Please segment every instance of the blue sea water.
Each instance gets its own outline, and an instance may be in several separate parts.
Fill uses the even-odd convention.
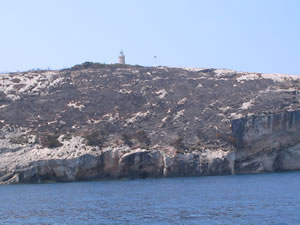
[[[0,224],[140,224],[256,224],[300,224],[300,172],[292,172],[288,173],[281,173],[254,175],[224,176],[199,177],[195,178],[181,178],[109,181],[44,184],[36,184],[0,186]]]

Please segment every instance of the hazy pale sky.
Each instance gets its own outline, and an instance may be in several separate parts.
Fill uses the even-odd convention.
[[[147,66],[158,65],[185,67],[228,68],[240,71],[249,71],[258,72],[300,74],[299,58],[300,60],[300,1],[296,0],[148,0],[0,0],[0,25],[1,29],[0,44],[0,71],[10,71],[25,70],[35,68],[63,68],[87,61],[107,63],[115,63],[121,48],[125,53],[127,63]]]

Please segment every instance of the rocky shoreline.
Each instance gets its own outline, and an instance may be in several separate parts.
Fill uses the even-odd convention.
[[[231,174],[230,162],[230,158],[227,153],[221,151],[217,152],[206,151],[202,152],[178,153],[176,149],[167,147],[163,150],[147,149],[139,149],[131,150],[128,146],[110,147],[100,150],[99,147],[92,147],[81,144],[84,140],[78,137],[61,143],[64,143],[62,147],[55,149],[43,148],[40,146],[31,146],[32,149],[28,148],[19,149],[15,151],[9,151],[0,158],[1,175],[0,180],[2,184],[19,183],[36,183],[54,181],[62,182],[86,180],[105,179],[136,178],[159,177],[193,176],[210,175]],[[76,144],[79,147],[75,148]]]

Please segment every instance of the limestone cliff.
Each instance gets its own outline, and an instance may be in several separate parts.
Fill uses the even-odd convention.
[[[247,118],[243,118],[232,121],[232,129],[236,142],[236,149],[234,170],[238,173],[244,173],[272,171],[295,170],[300,169],[300,135],[299,131],[300,127],[300,110],[294,111],[285,111],[280,113],[265,115],[258,115]]]
[[[18,73],[0,74],[0,179],[2,183],[87,180],[86,179],[185,176],[192,176],[289,170],[298,169],[299,117],[300,102],[299,97],[300,80],[298,76],[274,74],[248,73],[222,69],[200,69],[132,66],[128,65],[109,65],[94,63],[85,63],[71,68],[57,71],[31,71]]]

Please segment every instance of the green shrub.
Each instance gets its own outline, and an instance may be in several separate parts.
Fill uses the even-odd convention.
[[[140,147],[148,147],[151,143],[151,141],[147,134],[144,130],[138,130],[138,131],[127,134],[128,133],[123,134],[122,137],[123,142],[130,147],[131,147],[135,144],[133,143],[138,143],[142,146]]]
[[[134,138],[141,144],[146,144],[144,145],[148,146],[152,143],[151,142],[145,131],[141,130],[138,130],[138,131],[134,133],[133,138]]]
[[[72,139],[72,135],[68,133],[69,134],[65,134],[62,139],[64,142],[65,140],[68,141]]]
[[[178,150],[186,150],[187,148],[184,143],[183,140],[183,138],[182,137],[178,137],[173,143],[172,141],[172,145]]]
[[[86,135],[85,134],[85,138],[87,141],[87,145],[92,146],[97,146],[102,147],[103,144],[105,140],[105,136],[104,133],[97,131],[93,131],[91,132]]]
[[[78,70],[91,68],[95,69],[100,68],[102,68],[106,66],[106,64],[91,62],[83,62],[85,63],[74,65],[75,66],[71,67],[71,70]]]
[[[217,139],[224,141],[234,146],[237,146],[237,142],[235,137],[231,135],[218,132],[216,135]]]
[[[203,131],[201,130],[197,130],[196,133],[197,138],[200,140],[207,140],[208,138],[207,134]]]
[[[60,136],[57,135],[48,135],[41,138],[41,145],[44,147],[51,148],[55,148],[59,147],[63,145],[61,142],[59,142],[57,138]]]
[[[15,144],[27,144],[28,142],[28,138],[24,135],[16,137],[10,139],[10,141],[9,139],[10,143]]]
[[[122,135],[122,139],[124,143],[125,144],[129,146],[130,148],[133,144],[133,143],[131,139],[130,135],[129,135],[125,133],[125,134]]]

